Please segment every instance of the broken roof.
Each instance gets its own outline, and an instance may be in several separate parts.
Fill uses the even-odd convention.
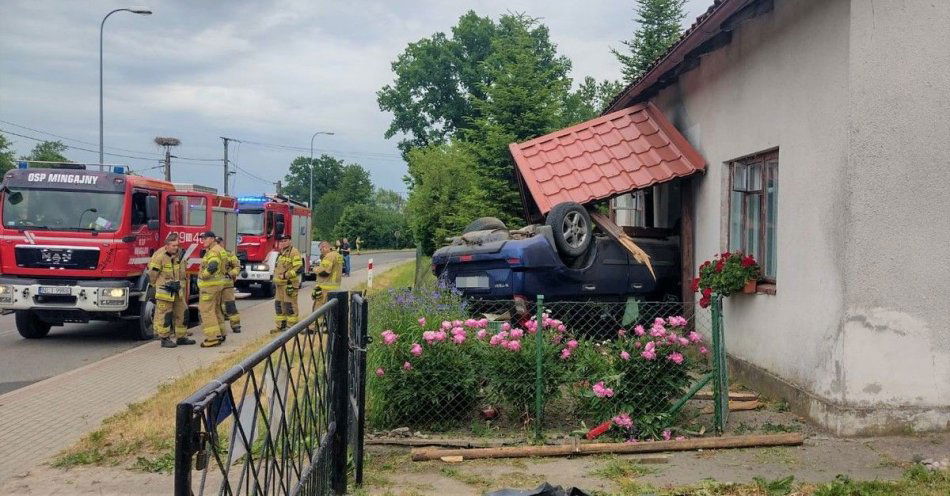
[[[546,213],[556,204],[568,201],[583,203],[608,198],[675,178],[685,176],[705,168],[705,160],[652,103],[642,103],[521,143],[511,143],[509,147],[521,177],[542,214]]]

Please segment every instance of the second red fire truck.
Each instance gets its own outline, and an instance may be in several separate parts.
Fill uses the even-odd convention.
[[[238,198],[237,255],[242,264],[242,271],[236,283],[236,289],[243,291],[256,289],[265,296],[269,297],[274,295],[275,288],[272,280],[277,256],[277,234],[289,234],[292,238],[292,245],[299,250],[304,260],[303,272],[305,276],[310,276],[311,210],[305,205],[279,194],[267,194],[258,196],[243,196]]]

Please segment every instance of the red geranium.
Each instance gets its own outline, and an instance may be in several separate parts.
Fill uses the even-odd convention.
[[[760,273],[760,269],[753,256],[744,254],[740,252],[727,252],[718,253],[712,260],[704,261],[699,268],[699,277],[692,282],[692,290],[701,292],[702,298],[699,302],[701,306],[706,307],[711,303],[711,298],[713,293],[723,296],[728,296],[741,290],[747,281],[757,279]]]
[[[716,263],[715,268],[716,272],[722,272],[723,269],[725,264],[725,259],[718,259]]]
[[[692,280],[691,287],[691,291],[694,292],[700,291],[699,290],[700,279],[701,278],[697,277]]]
[[[741,264],[742,267],[746,268],[751,267],[756,265],[757,263],[754,257],[750,255],[749,255],[742,257]]]

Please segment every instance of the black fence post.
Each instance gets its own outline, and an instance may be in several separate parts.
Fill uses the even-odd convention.
[[[335,424],[335,431],[332,437],[330,463],[330,488],[335,494],[342,495],[346,493],[347,450],[348,438],[348,387],[349,373],[348,369],[349,341],[349,326],[348,293],[344,291],[335,291],[330,293],[329,298],[336,299],[337,303],[333,310],[330,332],[331,341],[329,370],[331,390],[330,399],[330,422]]]
[[[191,496],[191,468],[194,449],[193,443],[195,435],[193,431],[192,412],[192,405],[183,402],[178,404],[176,408],[175,458],[174,481],[174,496]]]
[[[357,370],[351,372],[357,374],[358,379],[357,390],[357,401],[358,409],[356,430],[357,442],[354,455],[355,462],[355,481],[357,485],[362,485],[363,479],[363,469],[365,412],[366,366],[368,342],[368,305],[366,299],[361,299],[361,305],[356,309],[359,313],[358,320],[359,328],[357,332],[359,341],[357,346],[361,349],[357,352]]]

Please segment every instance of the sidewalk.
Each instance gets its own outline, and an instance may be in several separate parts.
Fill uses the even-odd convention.
[[[197,345],[162,350],[156,340],[74,370],[13,391],[0,396],[0,418],[4,427],[0,430],[0,485],[12,477],[35,468],[75,442],[84,434],[97,428],[104,419],[120,411],[129,404],[149,397],[162,384],[202,366],[209,364],[269,331],[273,325],[273,300],[266,299],[242,310],[243,333],[229,335],[225,344],[218,348],[202,349]],[[351,289],[366,279],[366,269],[353,271],[353,277],[343,279],[343,289]],[[308,309],[312,306],[308,291],[304,289],[301,308]],[[397,261],[376,269],[378,273],[402,262]],[[191,328],[200,337],[200,329]]]

